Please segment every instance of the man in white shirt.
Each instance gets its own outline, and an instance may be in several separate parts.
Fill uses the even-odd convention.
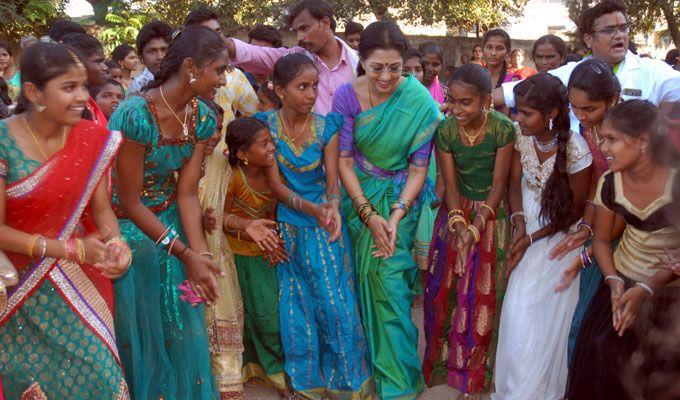
[[[623,100],[636,99],[648,100],[663,110],[671,109],[672,103],[680,103],[680,72],[674,70],[663,61],[638,57],[629,50],[629,30],[625,7],[616,1],[607,0],[583,12],[579,26],[583,41],[593,54],[585,58],[595,57],[607,63],[613,70],[621,85]],[[513,88],[519,82],[509,82],[493,92],[494,105],[504,104],[509,107],[515,107]],[[572,62],[547,73],[559,77],[566,87],[573,70],[580,63]],[[571,112],[571,130],[579,132],[579,121]]]

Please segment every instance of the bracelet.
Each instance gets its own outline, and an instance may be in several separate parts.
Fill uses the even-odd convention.
[[[604,282],[606,283],[609,279],[614,280],[619,282],[624,285],[625,285],[625,281],[620,276],[616,275],[608,275],[604,277]]]
[[[517,211],[519,212],[512,213],[510,217],[510,220],[511,226],[515,227],[514,218],[516,216],[522,216],[526,225],[527,221],[527,219],[525,213],[521,211]]]
[[[403,210],[405,213],[408,212],[408,208],[405,204],[401,203],[394,203],[391,208],[390,210],[390,214],[395,211],[398,210]]]
[[[477,227],[473,224],[470,224],[467,226],[467,230],[470,231],[473,236],[475,244],[480,242],[481,238],[481,235]]]
[[[483,208],[487,209],[490,213],[490,218],[492,219],[494,218],[496,214],[494,210],[488,205],[485,203],[484,203],[480,206]]]
[[[241,231],[240,229],[237,229],[237,238],[240,243],[241,241],[240,235]]]
[[[41,236],[42,235],[33,235],[28,245],[28,256],[31,258],[33,258],[33,249],[37,241]]]
[[[584,269],[588,267],[592,264],[592,260],[590,257],[586,246],[584,246],[584,248],[581,253],[581,258],[582,268]]]
[[[169,246],[167,254],[170,255],[173,247],[175,243],[178,238],[175,236],[171,241]]]
[[[329,203],[333,201],[337,201],[339,204],[341,201],[341,196],[337,194],[327,194],[326,197],[327,198]]]
[[[75,261],[77,257],[77,252],[75,240],[71,239],[68,239],[64,241],[66,257],[67,262],[68,261]]]
[[[534,240],[532,235],[534,234],[531,233],[529,234],[528,235],[530,241],[530,245],[529,246],[533,245],[534,241]]]
[[[157,245],[167,236],[170,231],[171,228],[169,227],[168,226],[165,230],[155,242],[155,245]]]
[[[468,225],[467,221],[463,217],[458,215],[453,215],[448,221],[448,227],[449,231],[451,234],[455,234],[455,223],[459,222],[464,225],[464,229],[467,229]]]
[[[592,208],[596,208],[596,207],[595,203],[591,200],[586,200],[586,206],[591,206]]]
[[[654,295],[654,290],[648,285],[642,282],[636,282],[635,285],[644,289],[652,296]]]
[[[581,221],[577,226],[578,229],[580,230],[581,227],[585,227],[588,231],[589,232],[589,236],[588,239],[591,239],[593,236],[593,231],[591,227],[588,223]]]
[[[202,252],[198,254],[200,255],[198,256],[203,256],[208,258],[212,260],[214,260],[214,255],[210,252]]]
[[[76,247],[77,253],[76,251],[77,262],[82,265],[85,261],[85,249],[84,245],[83,240],[79,239],[76,239]]]
[[[40,244],[40,253],[39,258],[41,258],[45,257],[47,249],[47,241],[45,237],[41,236],[39,240]]]
[[[225,218],[223,222],[223,227],[224,227],[228,230],[232,230],[236,228],[234,228],[229,226],[228,221],[230,220],[228,219],[232,217],[236,218],[236,215],[229,213]]]
[[[363,194],[361,194],[356,196],[352,198],[351,197],[351,201],[354,205],[356,200],[362,197],[366,198],[367,202],[369,199]]]
[[[463,210],[459,209],[455,209],[448,212],[448,216],[450,219],[453,215],[457,215],[464,216],[464,214]]]

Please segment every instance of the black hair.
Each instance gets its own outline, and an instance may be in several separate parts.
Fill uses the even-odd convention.
[[[272,82],[277,86],[284,87],[303,72],[304,68],[312,68],[316,70],[316,67],[312,59],[303,53],[291,53],[281,58],[275,63],[272,76]]]
[[[565,60],[565,64],[567,63],[574,62],[578,62],[582,60],[584,58],[580,55],[575,53],[570,53],[566,55]]]
[[[557,114],[553,121],[552,131],[557,134],[557,151],[553,170],[542,192],[540,218],[549,223],[549,234],[567,230],[578,218],[574,205],[574,196],[570,186],[568,170],[568,144],[571,133],[567,89],[558,78],[546,73],[541,73],[530,77],[516,85],[514,90],[517,106],[522,105],[539,111],[546,117],[557,109]]]
[[[412,59],[417,58],[421,65],[421,67],[424,67],[424,61],[422,55],[418,50],[414,49],[410,49],[404,54],[403,58],[404,62],[405,62]]]
[[[118,82],[112,79],[106,79],[105,82],[99,85],[95,85],[88,88],[88,91],[90,95],[94,100],[106,85],[113,85],[120,88],[122,93],[124,93],[125,92],[123,86]]]
[[[78,50],[86,59],[98,51],[103,51],[103,47],[101,43],[98,39],[91,35],[84,33],[69,33],[62,38],[62,43],[69,45],[74,48]]]
[[[567,52],[566,46],[564,41],[558,36],[552,34],[548,34],[539,38],[533,43],[532,52],[532,58],[534,57],[537,50],[538,46],[542,45],[547,44],[551,45],[558,53],[562,58],[566,60]]]
[[[114,69],[122,69],[122,68],[116,61],[109,59],[110,60],[105,60],[104,64],[106,65],[109,70]]]
[[[220,116],[224,117],[225,110],[218,104],[213,100],[205,98],[201,96],[199,96],[199,100],[201,101],[211,110],[219,117]]]
[[[64,36],[68,34],[75,33],[87,33],[84,27],[78,23],[70,20],[62,19],[54,20],[48,32],[48,36],[55,42],[61,42]]]
[[[13,54],[13,53],[12,49],[9,44],[6,40],[0,39],[0,49],[2,49],[6,50],[9,54],[11,57]]]
[[[401,55],[402,59],[410,47],[407,39],[395,22],[384,20],[370,23],[362,33],[358,47],[358,52],[361,59],[367,59],[371,55],[373,51],[380,49],[385,50],[395,50]],[[360,63],[358,69],[358,75],[363,75],[366,73]]]
[[[609,104],[613,103],[621,95],[621,85],[609,66],[601,60],[592,58],[579,63],[571,74],[568,83],[568,89],[578,89],[585,92],[589,100],[594,101],[603,101]]]
[[[511,39],[509,35],[505,30],[498,28],[487,31],[483,34],[483,44],[486,44],[490,38],[495,37],[500,37],[503,41],[506,47],[508,54],[511,52],[512,48]],[[504,81],[507,74],[507,61],[503,59],[501,69],[498,81],[497,80],[496,88],[500,88]]]
[[[668,125],[661,123],[662,119],[656,106],[646,100],[633,99],[635,100],[628,100],[618,104],[610,109],[605,118],[613,127],[617,131],[634,138],[638,138],[644,133],[649,134],[649,145],[648,150],[655,161],[663,165],[672,166],[677,167],[680,162],[680,153],[677,148],[670,140],[668,136]]]
[[[253,143],[256,138],[258,132],[267,128],[267,125],[257,119],[250,117],[242,117],[236,119],[228,124],[225,137],[225,141],[229,150],[229,157],[228,161],[231,166],[236,166],[239,161],[237,153],[242,150],[247,150]]]
[[[678,62],[678,58],[680,57],[680,50],[679,50],[675,48],[668,51],[665,58],[665,62],[671,66],[671,67],[675,67],[676,66]]]
[[[82,62],[78,57],[75,50],[65,45],[53,43],[40,42],[28,47],[22,53],[20,61],[20,77],[22,90],[17,99],[17,105],[14,112],[17,114],[27,111],[33,107],[31,103],[26,99],[23,93],[23,88],[24,84],[29,82],[35,85],[40,90],[44,89],[48,82],[61,75],[65,74],[72,68],[78,66],[78,63],[82,64]]]
[[[173,28],[166,23],[158,20],[154,20],[144,25],[139,32],[136,38],[136,45],[138,54],[141,56],[146,45],[153,39],[160,38],[169,43],[171,42],[173,33]]]
[[[200,7],[193,10],[188,14],[184,20],[183,25],[185,28],[189,26],[195,26],[211,20],[219,20],[219,15],[215,12],[205,7]]]
[[[364,27],[360,23],[353,21],[347,21],[345,27],[345,33],[344,31],[345,38],[349,35],[355,34],[359,34],[360,35],[364,31]]]
[[[418,50],[423,57],[430,54],[435,54],[443,65],[443,60],[444,52],[443,48],[434,42],[432,41],[426,41],[419,45]]]
[[[127,44],[121,44],[117,46],[116,46],[111,54],[111,59],[117,63],[123,61],[131,52],[135,52],[135,49],[131,46]]]
[[[619,2],[614,0],[605,0],[592,7],[587,9],[582,12],[579,20],[578,27],[579,33],[581,37],[585,34],[593,34],[595,20],[604,15],[616,12],[620,12],[626,16],[626,7]]]
[[[334,32],[336,28],[336,21],[334,17],[332,8],[325,2],[321,0],[302,0],[295,4],[286,17],[286,22],[289,27],[292,26],[294,19],[300,14],[306,10],[316,19],[320,20],[326,17],[330,20],[330,29]]]
[[[143,90],[147,90],[151,88],[156,87],[167,81],[179,71],[185,59],[191,58],[198,67],[203,66],[213,61],[221,54],[226,51],[226,47],[222,39],[218,34],[206,27],[200,26],[189,26],[175,36],[170,42],[167,53],[161,62],[160,71],[153,82],[147,85]]]
[[[248,33],[249,43],[253,40],[257,40],[266,42],[270,43],[272,47],[277,48],[282,47],[283,43],[282,37],[278,29],[272,26],[259,23],[254,25]]]
[[[9,96],[9,89],[8,84],[4,78],[0,77],[0,100],[3,104],[7,105],[11,105],[12,104],[12,100]]]
[[[268,80],[262,84],[258,87],[258,93],[262,93],[268,99],[273,103],[276,109],[280,109],[282,106],[281,100],[273,89],[269,88],[270,81],[273,85],[273,82]]]
[[[492,92],[492,84],[489,72],[483,67],[474,63],[463,64],[461,67],[455,69],[450,78],[450,84],[457,82],[462,83],[472,88],[481,96],[490,95]]]

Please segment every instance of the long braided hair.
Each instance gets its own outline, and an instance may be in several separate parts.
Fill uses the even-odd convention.
[[[557,150],[553,170],[542,192],[540,218],[548,222],[550,234],[567,230],[578,218],[573,201],[574,196],[569,182],[568,165],[568,143],[571,136],[567,89],[557,77],[544,73],[533,76],[521,82],[514,88],[514,92],[517,104],[537,110],[547,117],[556,109],[557,114],[553,121],[551,132],[557,135]]]

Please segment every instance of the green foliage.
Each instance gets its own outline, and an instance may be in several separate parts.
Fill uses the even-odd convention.
[[[620,0],[627,8],[630,26],[633,33],[639,33],[648,34],[654,32],[657,23],[665,20],[669,26],[669,32],[672,37],[677,47],[680,46],[680,34],[677,29],[677,21],[680,14],[680,0]],[[567,4],[570,18],[578,25],[581,12],[586,9],[595,5],[599,1],[591,0],[567,0]]]
[[[120,15],[110,13],[105,16],[106,27],[98,31],[98,37],[104,46],[105,54],[110,54],[117,45],[126,43],[134,46],[135,40],[138,33],[141,28],[146,21],[146,16],[142,14],[134,14],[124,13]]]
[[[6,40],[13,46],[18,47],[18,43],[22,36],[29,34],[39,37],[46,33],[52,20],[65,17],[64,10],[66,0],[4,0],[0,2],[0,37]]]

